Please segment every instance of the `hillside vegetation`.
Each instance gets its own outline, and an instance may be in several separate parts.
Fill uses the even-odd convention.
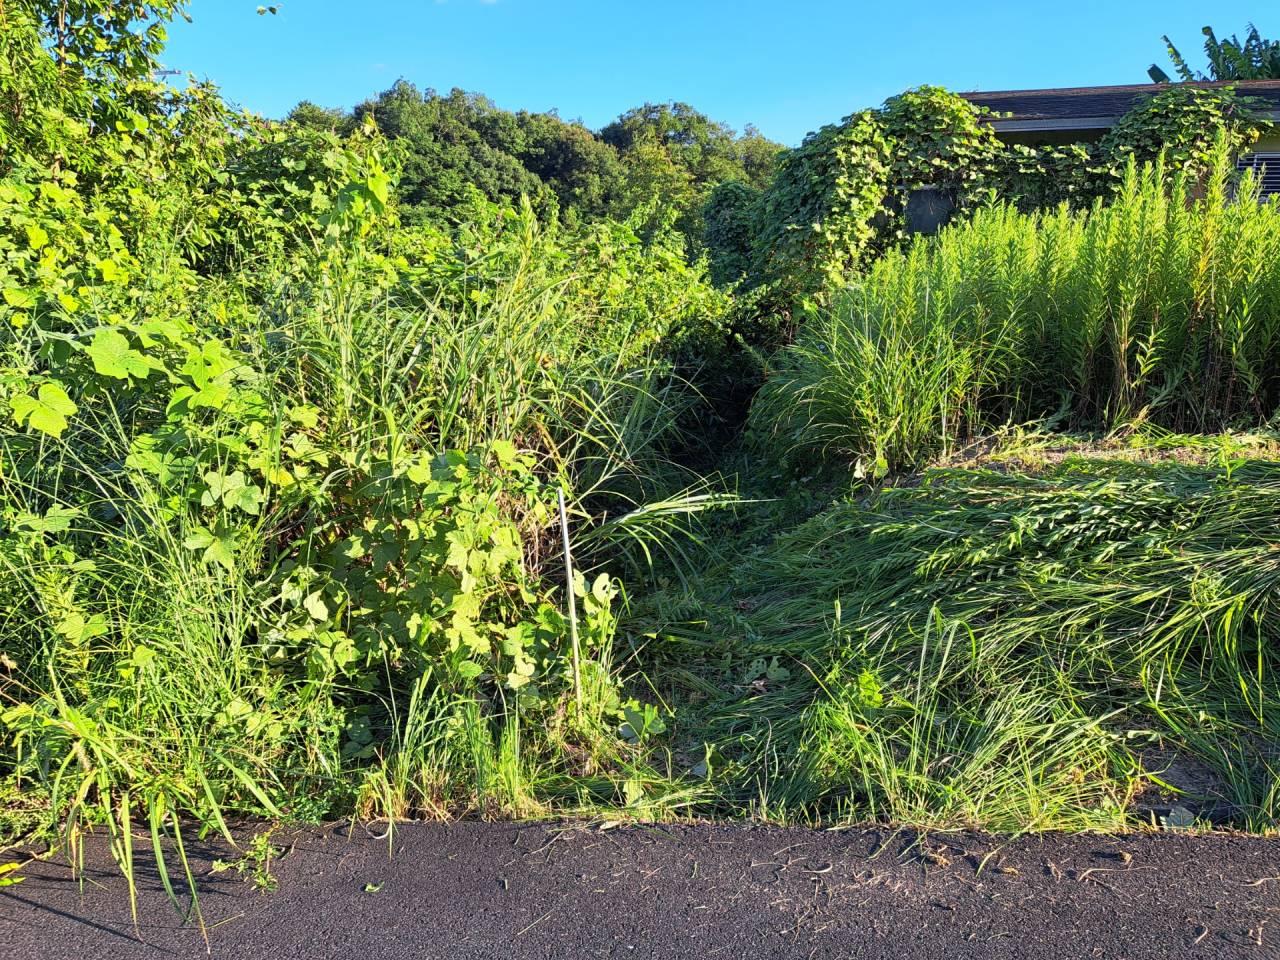
[[[0,685],[5,836],[78,841],[86,829],[107,831],[126,873],[144,832],[181,876],[184,839],[247,818],[286,820],[571,814],[753,816],[829,824],[869,821],[1009,830],[1131,826],[1213,819],[1270,832],[1280,815],[1277,694],[1280,461],[1271,428],[1280,398],[1280,206],[1233,173],[1231,151],[1258,134],[1232,96],[1159,95],[1105,145],[1072,158],[1004,150],[963,100],[926,87],[818,133],[773,165],[766,145],[707,126],[682,106],[633,111],[597,136],[547,116],[509,115],[474,97],[422,95],[402,84],[348,116],[302,106],[280,124],[236,113],[207,85],[175,90],[152,80],[172,2],[143,5],[141,19],[92,2],[69,20],[41,0],[0,6]],[[954,223],[933,239],[905,235],[902,185],[942,185],[961,198]],[[611,164],[681,164],[687,199],[662,207],[663,185],[613,194]],[[1075,162],[1071,195],[1046,199],[1042,187]],[[553,141],[583,160],[572,175],[549,158]]]

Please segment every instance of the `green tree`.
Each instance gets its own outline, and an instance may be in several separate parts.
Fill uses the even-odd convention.
[[[186,0],[159,0],[142,3],[117,3],[106,0],[9,0],[0,4],[0,87],[6,93],[0,105],[0,175],[6,172],[21,155],[57,169],[74,158],[101,150],[92,134],[131,126],[140,118],[157,112],[169,92],[152,80],[167,36],[166,25],[174,16],[185,15]]]
[[[419,221],[446,219],[467,204],[472,189],[491,200],[515,201],[527,195],[536,210],[545,213],[556,205],[555,193],[521,163],[518,156],[523,146],[523,134],[513,114],[501,110],[484,97],[457,89],[443,96],[430,89],[424,93],[403,79],[375,98],[355,108],[356,121],[372,118],[385,135],[399,144],[402,165],[400,195],[408,216]]]
[[[565,121],[553,113],[513,112],[503,110],[481,95],[455,89],[445,96],[428,89],[425,93],[403,80],[348,115],[303,101],[291,111],[288,120],[309,129],[347,133],[366,117],[372,117],[384,134],[397,143],[402,159],[401,197],[412,218],[421,221],[452,218],[469,204],[472,190],[494,202],[515,202],[525,195],[542,214],[555,209],[576,220],[595,220],[625,207],[626,179],[616,150],[579,123]]]
[[[517,156],[528,170],[537,176],[555,193],[562,211],[584,220],[598,220],[619,207],[624,186],[624,170],[616,150],[579,123],[566,122],[553,113],[519,112],[515,117],[522,134]]]
[[[702,213],[713,189],[719,184],[734,181],[761,190],[770,180],[782,147],[766,139],[749,126],[742,135],[684,103],[646,104],[628,111],[600,131],[600,139],[618,149],[628,182],[623,192],[624,205],[632,207],[650,204],[657,210],[671,212],[678,227],[694,249],[700,248],[705,230]]]
[[[1219,40],[1211,26],[1202,27],[1202,32],[1206,38],[1204,46],[1209,68],[1208,74],[1194,70],[1167,35],[1163,37],[1174,71],[1182,82],[1211,80],[1218,81],[1272,79],[1280,79],[1280,42],[1262,38],[1254,25],[1250,23],[1243,42],[1235,35]],[[1156,83],[1170,83],[1171,79],[1167,72],[1153,63],[1147,71]]]
[[[298,103],[285,118],[287,122],[302,128],[315,131],[326,131],[341,134],[351,133],[356,125],[353,117],[348,113],[340,109],[322,107],[305,100]]]

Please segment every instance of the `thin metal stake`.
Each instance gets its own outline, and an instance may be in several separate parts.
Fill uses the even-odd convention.
[[[568,612],[571,638],[573,675],[575,699],[579,716],[581,716],[583,707],[580,667],[579,640],[578,634],[569,531],[564,492],[562,486],[558,491],[558,501],[564,552]]]

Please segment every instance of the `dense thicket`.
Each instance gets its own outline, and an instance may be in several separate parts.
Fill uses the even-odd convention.
[[[1262,830],[1276,817],[1275,731],[1274,466],[1237,453],[1264,444],[1181,438],[1209,463],[1119,467],[1081,460],[1036,473],[936,472],[897,492],[871,489],[1010,422],[1047,417],[1077,428],[1210,430],[1267,424],[1280,400],[1280,208],[1236,181],[1228,155],[1258,132],[1232,95],[1168,92],[1140,105],[1101,147],[1056,155],[1007,151],[967,103],[926,86],[824,129],[781,156],[752,130],[740,137],[682,104],[641,107],[596,134],[550,115],[508,114],[479,97],[396,86],[348,115],[303,103],[279,124],[234,113],[208,85],[177,91],[152,80],[166,19],[182,6],[20,0],[0,6],[0,628],[0,798],[75,841],[87,826],[106,829],[126,870],[136,827],[181,858],[184,824],[226,833],[228,814],[299,818],[609,811],[655,817],[697,802],[703,812],[1021,828],[1120,824],[1147,775],[1134,740],[1193,756],[1220,775],[1236,822]],[[907,238],[906,197],[922,186],[951,195],[961,215],[937,238]],[[780,505],[789,460],[824,460],[832,490],[808,473]],[[729,501],[742,512],[702,528],[703,550],[689,516]],[[718,469],[734,469],[752,496],[731,498]],[[738,446],[734,428],[750,403],[753,446]]]
[[[113,4],[57,8],[33,1],[0,7],[5,111],[0,209],[0,461],[0,669],[6,786],[38,791],[73,841],[84,823],[102,823],[122,844],[139,816],[156,836],[176,836],[184,817],[224,831],[229,813],[313,817],[352,811],[391,816],[465,810],[533,812],[552,802],[666,803],[638,745],[654,706],[627,699],[611,663],[620,572],[708,497],[674,497],[692,478],[672,463],[688,410],[701,402],[681,373],[727,307],[669,228],[622,221],[565,222],[458,187],[449,223],[404,221],[395,177],[414,156],[391,145],[375,121],[412,131],[421,97],[397,116],[390,101],[345,125],[314,114],[282,125],[236,116],[209,87],[176,92],[150,80],[163,29],[112,16]],[[560,492],[574,541],[572,576],[554,549]],[[463,97],[479,136],[491,121],[501,141],[504,119]],[[422,188],[452,183],[443,173],[420,170]]]

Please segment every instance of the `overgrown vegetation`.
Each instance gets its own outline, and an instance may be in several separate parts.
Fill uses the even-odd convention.
[[[347,117],[303,106],[282,124],[234,113],[209,86],[173,90],[151,79],[175,3],[146,5],[125,20],[114,3],[0,5],[0,407],[0,681],[4,820],[11,834],[56,830],[73,856],[86,829],[106,831],[126,872],[136,843],[151,843],[181,879],[192,829],[228,835],[232,816],[298,820],[596,812],[658,818],[682,812],[1023,829],[1125,826],[1171,755],[1206,768],[1233,824],[1266,831],[1276,822],[1275,443],[1156,434],[1157,427],[1205,433],[1269,425],[1279,402],[1280,209],[1235,177],[1230,158],[1258,129],[1232,98],[1143,104],[1099,153],[1082,149],[1064,197],[1015,186],[1061,170],[1005,148],[965,101],[924,87],[816,133],[776,164],[766,141],[735,136],[681,105],[634,110],[596,137],[554,118],[504,114],[476,97],[423,95],[403,84]],[[1136,455],[929,469],[1010,424],[1042,421],[1144,440]],[[956,222],[932,239],[907,236],[907,199],[926,187],[957,200]],[[272,849],[266,833],[233,866],[265,883]],[[986,450],[1040,454],[1052,434]],[[1170,462],[1156,448],[1198,452]]]
[[[765,285],[782,296],[780,306],[839,285],[884,252],[900,247],[912,237],[911,200],[932,197],[947,205],[950,219],[962,220],[997,198],[1031,212],[1065,203],[1077,209],[1117,194],[1129,164],[1163,161],[1167,172],[1181,171],[1194,180],[1205,177],[1216,150],[1235,153],[1250,147],[1270,123],[1231,88],[1171,87],[1139,100],[1100,141],[1039,147],[1001,143],[993,131],[987,111],[948,91],[925,85],[889,99],[881,109],[861,111],[809,135],[799,147],[783,154],[771,183],[761,192],[724,188],[713,194],[708,209],[707,249],[717,281],[739,280],[743,290]]]
[[[1202,766],[1241,827],[1274,829],[1280,797],[1280,758],[1276,757],[1277,565],[1272,530],[1278,473],[1274,462],[1250,462],[1229,445],[1211,450],[1210,465],[1123,463],[1079,455],[1028,474],[973,468],[930,471],[915,485],[838,503],[775,540],[715,567],[698,593],[656,605],[666,697],[683,704],[681,733],[715,746],[712,780],[727,807],[747,806],[761,816],[839,823],[884,820],[931,826],[969,824],[998,829],[1124,828],[1135,793],[1160,782],[1170,754]]]
[[[654,709],[626,695],[611,659],[625,558],[661,547],[679,517],[709,500],[671,460],[695,394],[679,360],[713,337],[725,304],[667,227],[642,239],[628,222],[569,226],[475,199],[461,226],[398,224],[391,151],[373,125],[343,136],[235,117],[204,87],[177,94],[149,80],[151,52],[119,52],[122,76],[103,77],[40,30],[63,12],[19,4],[5,8],[3,30],[15,84],[48,73],[6,117],[5,181],[0,188],[0,283],[5,305],[0,391],[10,424],[1,441],[5,769],[25,791],[42,791],[70,846],[91,823],[110,830],[126,865],[137,824],[178,846],[187,819],[223,832],[230,816],[526,814],[605,803],[656,813],[678,802],[682,791],[652,770],[631,717]],[[561,490],[576,549],[568,576],[557,547]],[[91,33],[105,23],[88,7],[67,29]],[[51,132],[33,103],[67,123]]]
[[[752,417],[763,442],[771,446],[848,455],[877,476],[916,465],[1002,423],[1043,419],[1058,412],[1078,426],[1106,429],[1146,421],[1180,429],[1216,430],[1242,419],[1266,420],[1280,402],[1276,347],[1280,281],[1272,266],[1280,235],[1280,217],[1274,203],[1259,203],[1251,180],[1233,184],[1230,156],[1223,144],[1205,182],[1193,182],[1179,169],[1170,179],[1160,163],[1140,170],[1131,164],[1118,194],[1083,211],[1066,207],[1026,215],[1007,205],[990,206],[935,239],[886,254],[824,307],[813,309],[795,343],[778,354],[774,375],[757,398]]]

